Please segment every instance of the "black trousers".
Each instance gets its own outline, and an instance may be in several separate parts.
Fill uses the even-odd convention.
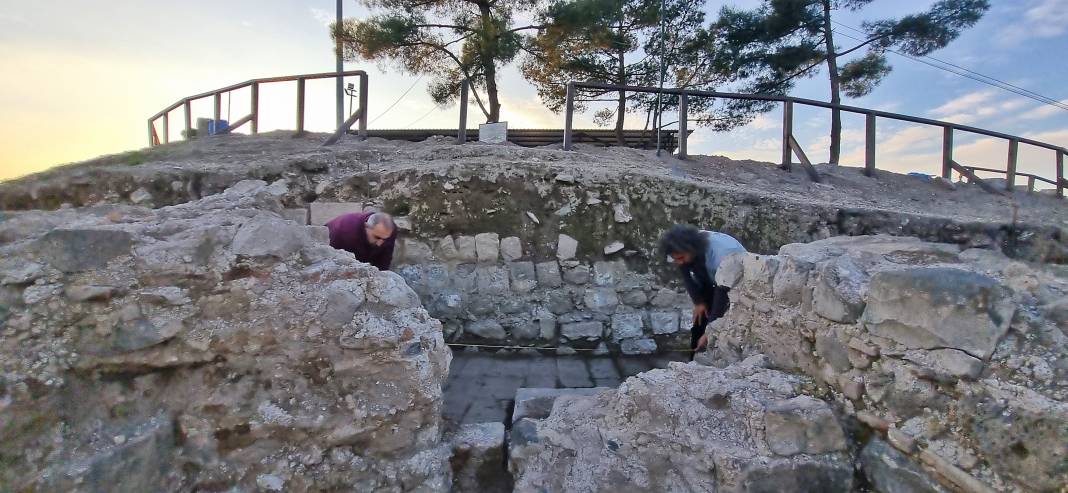
[[[710,293],[706,294],[704,303],[708,306],[708,312],[701,322],[693,325],[691,329],[691,349],[696,350],[699,339],[705,334],[707,326],[709,323],[724,316],[730,306],[729,295],[729,288],[722,286],[715,286]],[[694,353],[691,353],[691,361],[693,358]]]

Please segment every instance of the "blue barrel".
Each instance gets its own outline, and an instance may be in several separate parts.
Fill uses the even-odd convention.
[[[215,135],[221,133],[229,128],[227,120],[223,120],[210,120],[208,123],[208,135]]]

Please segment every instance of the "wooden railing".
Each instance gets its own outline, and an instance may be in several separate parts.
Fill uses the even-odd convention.
[[[148,134],[150,147],[169,142],[169,114],[182,106],[184,113],[185,138],[188,139],[192,132],[192,116],[191,105],[194,101],[209,97],[213,99],[213,118],[215,122],[221,121],[222,95],[248,87],[251,89],[250,113],[232,123],[219,133],[228,133],[248,123],[252,134],[256,134],[258,130],[260,105],[259,104],[259,88],[261,84],[297,81],[297,103],[296,132],[304,133],[305,117],[305,89],[307,80],[338,78],[353,76],[359,76],[359,107],[334,135],[344,134],[358,119],[358,133],[361,138],[366,138],[368,93],[367,89],[368,77],[365,71],[357,70],[339,73],[335,72],[297,75],[255,79],[184,98],[169,106],[148,119]],[[162,140],[157,132],[156,121],[162,121]]]
[[[858,107],[830,103],[808,99],[777,95],[732,93],[605,84],[589,82],[568,82],[566,95],[564,149],[571,150],[571,138],[576,91],[582,89],[652,93],[659,93],[679,96],[679,159],[687,159],[688,117],[687,109],[689,97],[699,97],[780,102],[784,105],[783,118],[782,167],[790,171],[795,153],[814,182],[820,180],[819,175],[795,138],[793,132],[793,105],[798,104],[830,109],[834,112],[846,112],[865,115],[865,175],[875,176],[876,118],[883,118],[939,127],[943,129],[942,163],[941,176],[946,179],[951,179],[953,170],[988,189],[993,190],[991,186],[975,175],[974,171],[1002,173],[1006,175],[1006,191],[1014,190],[1017,176],[1028,176],[1029,189],[1034,190],[1035,180],[1054,184],[1057,196],[1063,198],[1068,184],[1064,171],[1064,157],[1068,152],[1064,147],[1031,139],[954,123]],[[1008,140],[1007,164],[1005,170],[985,168],[965,167],[953,160],[954,133],[958,131],[988,136]],[[1017,172],[1018,150],[1021,143],[1055,151],[1054,179],[1046,178],[1031,174]]]

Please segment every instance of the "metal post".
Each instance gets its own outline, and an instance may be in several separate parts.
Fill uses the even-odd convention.
[[[659,88],[660,90],[657,95],[656,137],[657,141],[656,156],[659,157],[661,153],[661,138],[662,116],[662,108],[661,99],[665,76],[664,52],[665,22],[665,0],[661,0],[659,13],[660,19],[660,81]]]
[[[250,130],[253,135],[258,133],[258,119],[259,84],[254,82],[251,86],[251,118],[250,123],[251,127]]]
[[[1019,141],[1015,139],[1009,140],[1006,180],[1006,189],[1011,192],[1014,191],[1017,166],[1017,162]]]
[[[459,125],[457,135],[457,144],[462,145],[466,143],[467,112],[468,106],[469,82],[466,78],[461,82]]]
[[[336,22],[335,26],[336,56],[336,70],[337,74],[336,81],[336,128],[340,128],[344,122],[343,93],[343,63],[341,35],[343,16],[342,0],[336,0]]]
[[[790,142],[792,135],[793,113],[793,102],[788,100],[784,102],[783,115],[783,133],[782,156],[782,162],[781,167],[786,170],[790,170],[792,165],[792,152]]]
[[[876,165],[875,161],[876,141],[876,116],[872,113],[867,113],[866,118],[865,157],[865,174],[870,177],[875,176]]]
[[[361,116],[358,123],[358,137],[362,140],[367,140],[368,113],[368,74],[360,74],[359,77],[360,90],[359,97],[359,109],[362,110]]]
[[[300,77],[297,81],[297,116],[296,133],[299,135],[304,133],[305,113],[305,98],[306,80]]]
[[[163,118],[163,122],[162,129],[163,137],[162,142],[165,144],[169,143],[169,113],[164,113]]]
[[[1060,151],[1056,151],[1056,183],[1057,197],[1064,198],[1064,186],[1065,182],[1064,169],[1064,154]]]
[[[942,179],[951,180],[952,176],[953,150],[953,127],[948,127],[944,127],[943,140],[943,150],[942,155],[943,159],[942,166]]]
[[[218,92],[214,94],[214,98],[213,102],[214,106],[214,122],[215,127],[218,127],[218,123],[221,118],[221,93]]]
[[[185,140],[188,140],[192,138],[191,133],[192,128],[191,113],[191,105],[190,101],[186,100],[183,105],[184,109]]]
[[[679,137],[678,159],[683,160],[687,158],[688,102],[688,96],[685,92],[680,95],[679,106]]]
[[[574,105],[575,87],[573,82],[568,82],[566,89],[565,121],[563,141],[563,149],[567,151],[571,150],[572,146],[572,139],[573,119]]]

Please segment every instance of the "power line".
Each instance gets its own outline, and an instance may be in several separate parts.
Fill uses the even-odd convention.
[[[383,116],[396,106],[400,102],[421,80],[425,74],[419,76],[407,90],[402,94],[388,107],[381,113],[373,119],[368,122],[368,126]]]
[[[931,56],[917,57],[891,49],[885,49],[887,51],[911,60],[988,85],[1068,111],[1068,105],[1059,101],[1035,92],[954,64]],[[866,35],[869,34],[861,30],[832,20],[836,24],[847,29]],[[861,42],[866,41],[838,31],[839,35]],[[941,66],[928,60],[935,61],[946,66]]]
[[[427,117],[428,116],[438,108],[436,106],[432,106],[429,111],[428,111],[423,115],[417,119],[408,124],[405,128],[410,128],[420,121]]]

